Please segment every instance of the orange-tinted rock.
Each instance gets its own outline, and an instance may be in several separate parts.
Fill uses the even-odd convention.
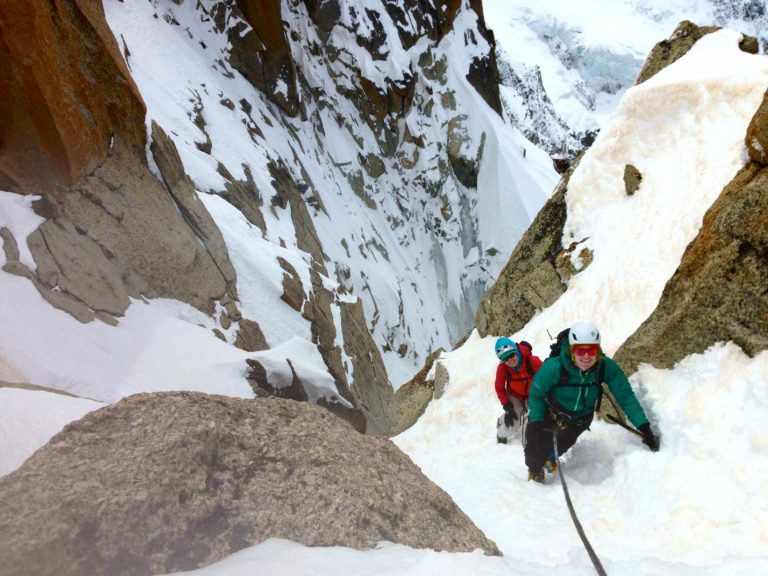
[[[123,140],[128,146],[143,148],[146,137],[144,124],[145,106],[121,56],[119,47],[106,22],[101,3],[93,0],[31,0],[23,2],[0,0],[0,124],[0,187],[27,194],[59,184],[69,186],[78,182],[99,164],[113,145],[112,138]]]

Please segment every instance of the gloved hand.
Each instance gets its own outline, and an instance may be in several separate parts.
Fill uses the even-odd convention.
[[[638,427],[643,436],[643,443],[647,445],[651,451],[656,452],[659,450],[659,440],[657,436],[653,432],[649,423],[647,422]]]
[[[511,402],[508,402],[502,406],[505,412],[504,418],[504,422],[507,427],[512,427],[515,421],[518,417]]]
[[[543,433],[545,429],[544,426],[544,422],[528,422],[527,429],[527,434],[529,437]]]

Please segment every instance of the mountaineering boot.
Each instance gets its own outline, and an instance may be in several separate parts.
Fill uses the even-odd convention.
[[[528,480],[543,484],[544,482],[544,470],[543,469],[536,471],[529,471]]]
[[[544,467],[548,472],[552,474],[556,474],[558,469],[558,461],[554,454],[555,453],[551,451],[544,465]]]

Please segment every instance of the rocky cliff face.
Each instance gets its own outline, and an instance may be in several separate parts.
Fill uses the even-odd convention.
[[[440,489],[389,441],[356,434],[348,425],[321,408],[282,399],[246,400],[192,393],[137,394],[69,425],[16,471],[0,480],[0,571],[5,575],[141,575],[195,569],[271,537],[288,539],[309,546],[342,546],[367,550],[383,540],[418,548],[467,552],[479,548],[492,555],[500,552]]]
[[[36,193],[60,185],[65,187],[80,182],[107,158],[116,146],[140,151],[147,140],[144,124],[145,105],[122,58],[117,41],[106,23],[101,3],[84,1],[67,2],[63,1],[45,2],[35,0],[24,4],[8,2],[1,7],[0,81],[3,86],[0,99],[2,109],[0,171],[0,188],[25,193]]]
[[[23,7],[2,6],[2,108],[7,111],[0,126],[0,190],[38,196],[32,207],[46,221],[25,240],[2,228],[5,271],[27,278],[50,304],[85,322],[116,324],[134,299],[172,298],[192,305],[214,319],[216,336],[248,352],[274,348],[294,336],[315,344],[333,381],[318,398],[328,404],[340,397],[352,407],[348,418],[381,435],[389,429],[392,384],[407,381],[433,349],[450,346],[471,327],[474,310],[489,276],[528,224],[525,213],[512,225],[493,213],[501,192],[482,174],[500,160],[496,137],[488,145],[487,134],[503,131],[493,37],[484,24],[481,2],[417,0],[404,4],[387,0],[363,8],[345,0],[287,2],[217,1],[104,2],[35,2]],[[214,198],[226,200],[278,257],[260,271],[264,288],[254,291],[248,252],[255,244],[233,234],[221,214],[228,213]],[[531,216],[543,200],[549,183],[539,189],[527,183]],[[261,394],[278,386],[267,368],[256,376]],[[143,40],[145,33],[165,40],[156,44]],[[318,401],[298,379],[303,396]],[[25,242],[34,262],[24,261]]]
[[[183,300],[213,315],[215,301],[222,302],[232,315],[237,317],[235,274],[220,234],[206,210],[197,203],[191,184],[184,174],[175,146],[157,125],[154,129],[151,157],[162,175],[161,182],[150,171],[144,149],[147,141],[144,104],[98,4],[90,2],[39,3],[5,8],[2,21],[4,75],[6,108],[12,111],[2,126],[3,149],[0,158],[0,178],[12,192],[40,195],[34,209],[47,220],[27,240],[36,265],[33,269],[19,261],[15,239],[8,229],[2,231],[6,256],[5,270],[28,278],[51,304],[86,322],[98,318],[113,325],[134,298],[168,297]]]

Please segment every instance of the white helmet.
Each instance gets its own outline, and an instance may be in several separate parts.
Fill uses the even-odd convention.
[[[595,325],[589,322],[576,322],[571,328],[569,334],[569,345],[584,344],[600,344],[601,340],[599,331]]]

